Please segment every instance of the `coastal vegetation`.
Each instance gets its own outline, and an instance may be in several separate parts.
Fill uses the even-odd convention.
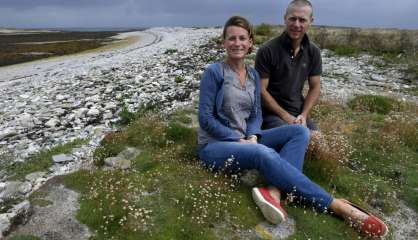
[[[50,57],[72,54],[100,47],[116,40],[110,37],[117,35],[117,32],[44,32],[40,33],[36,33],[24,34],[20,33],[14,34],[0,34],[0,66],[5,66]]]
[[[251,199],[250,188],[242,184],[239,175],[228,176],[220,172],[211,172],[202,166],[195,153],[196,143],[196,130],[190,117],[195,114],[193,108],[164,117],[154,111],[140,114],[130,119],[130,123],[117,132],[108,134],[96,150],[95,157],[99,167],[105,158],[115,156],[127,146],[135,147],[141,149],[141,154],[135,159],[131,170],[84,170],[62,177],[63,184],[82,193],[81,206],[77,218],[95,231],[96,235],[93,239],[138,239],[218,239],[226,235],[239,239],[246,237],[263,218]],[[415,188],[417,183],[418,136],[415,106],[384,97],[367,95],[353,98],[347,106],[324,101],[315,107],[313,114],[318,121],[324,136],[322,140],[311,144],[306,157],[305,173],[335,195],[349,199],[375,212],[390,213],[398,209],[400,199],[404,201],[412,208],[418,210],[418,200]],[[344,222],[328,214],[317,213],[312,207],[295,200],[284,207],[296,221],[296,233],[290,239],[357,239],[357,233]],[[394,126],[394,121],[401,124]]]

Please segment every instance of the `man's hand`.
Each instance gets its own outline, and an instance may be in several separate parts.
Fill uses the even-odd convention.
[[[303,115],[299,115],[295,118],[294,123],[295,124],[300,124],[306,127],[307,126],[306,123],[306,119]]]
[[[285,114],[287,115],[283,115],[286,117],[281,118],[289,124],[294,124],[296,123],[296,119],[293,115],[289,114]]]

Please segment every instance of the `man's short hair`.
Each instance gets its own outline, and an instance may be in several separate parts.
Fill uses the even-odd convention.
[[[313,15],[313,7],[310,1],[308,0],[294,0],[290,2],[286,10],[285,16],[287,16],[289,14],[290,10],[294,8],[295,7],[302,7],[307,6],[311,8],[311,12],[310,16],[312,19]]]

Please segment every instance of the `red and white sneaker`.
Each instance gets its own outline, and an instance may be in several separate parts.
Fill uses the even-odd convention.
[[[256,187],[252,189],[252,196],[257,205],[261,210],[265,218],[270,222],[274,224],[278,224],[284,222],[287,218],[287,214],[285,210],[281,207],[280,202],[273,198],[270,193],[268,189],[269,188],[256,188]]]

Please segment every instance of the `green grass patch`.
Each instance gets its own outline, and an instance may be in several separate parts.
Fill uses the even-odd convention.
[[[202,167],[195,153],[196,143],[196,130],[183,125],[178,118],[187,114],[179,111],[167,118],[154,115],[141,116],[119,131],[105,137],[95,154],[97,158],[118,155],[127,145],[141,149],[141,154],[132,160],[132,169],[127,171],[115,170],[81,171],[62,177],[62,181],[66,186],[74,189],[81,193],[80,208],[76,218],[91,228],[96,234],[92,239],[217,239],[227,236],[237,239],[243,238],[242,232],[254,236],[255,226],[263,220],[262,214],[256,207],[251,197],[250,188],[240,184],[238,176],[226,176],[222,173],[214,173]],[[313,113],[319,122],[324,136],[322,140],[311,145],[306,158],[304,171],[312,179],[337,197],[346,198],[378,214],[376,208],[388,213],[396,210],[398,198],[404,200],[412,208],[417,209],[417,197],[414,190],[418,181],[417,172],[417,139],[415,115],[408,106],[392,108],[390,113],[397,113],[389,118],[373,111],[366,111],[330,103],[322,103],[315,107]],[[294,202],[284,207],[295,220],[297,231],[290,239],[359,239],[358,233],[340,219],[330,214],[318,213],[307,204]],[[394,126],[392,120],[401,124]],[[408,112],[396,112],[401,109]]]
[[[366,95],[362,95],[360,96],[356,96],[356,97],[349,101],[348,106],[353,109],[360,111],[366,111],[374,113],[384,114],[384,115],[389,113],[391,111],[399,111],[401,106],[400,102],[392,98],[384,97],[385,96]]]
[[[48,171],[49,167],[53,166],[52,156],[63,153],[71,153],[72,149],[80,146],[88,141],[79,139],[66,144],[60,145],[54,147],[49,150],[43,151],[27,159],[23,162],[19,162],[12,165],[6,167],[7,172],[10,180],[23,180],[26,175],[33,172],[42,171]]]
[[[323,141],[316,146],[310,148],[307,156],[314,162],[307,162],[305,166],[308,175],[327,186],[334,191],[344,197],[356,200],[360,203],[378,208],[386,212],[395,211],[398,197],[407,202],[409,206],[417,210],[418,206],[416,187],[418,178],[414,172],[418,171],[418,138],[416,118],[417,114],[415,105],[399,102],[393,99],[380,96],[356,96],[346,107],[328,103],[319,104],[313,111],[314,117],[318,119],[322,130],[325,134],[325,140],[334,139],[334,141]],[[331,164],[335,161],[339,164]]]
[[[185,77],[181,75],[177,75],[175,78],[175,82],[178,83],[184,82],[185,81]]]
[[[236,180],[220,174],[215,175],[202,167],[195,156],[196,140],[196,130],[185,127],[174,121],[167,123],[159,117],[143,117],[133,122],[121,132],[103,140],[101,151],[105,151],[111,156],[121,151],[120,145],[142,148],[141,154],[133,160],[133,168],[129,171],[81,171],[61,178],[65,185],[82,193],[80,209],[76,218],[98,233],[93,239],[107,239],[112,236],[117,239],[218,239],[217,233],[212,228],[220,222],[237,226],[236,230],[249,228],[261,220],[261,216],[257,211],[252,202],[249,189],[241,189]],[[254,219],[253,214],[259,214]]]
[[[176,49],[166,49],[164,53],[165,54],[170,54],[168,55],[175,53],[179,51]]]

